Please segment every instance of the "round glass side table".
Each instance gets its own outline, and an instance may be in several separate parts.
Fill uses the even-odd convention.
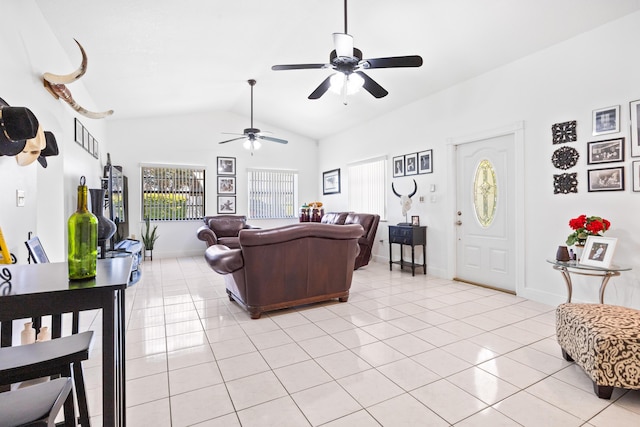
[[[631,267],[626,266],[612,265],[606,268],[597,267],[579,264],[577,261],[559,261],[552,259],[547,259],[546,261],[551,264],[553,268],[561,273],[567,286],[568,294],[567,302],[571,302],[572,294],[572,285],[571,274],[575,274],[589,276],[601,277],[601,283],[599,293],[599,302],[603,304],[604,295],[606,287],[610,278],[613,277],[619,276],[621,272],[631,270]]]

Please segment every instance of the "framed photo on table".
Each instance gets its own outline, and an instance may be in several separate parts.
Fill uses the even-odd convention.
[[[217,157],[217,171],[218,175],[236,175],[236,158],[232,157]]]
[[[620,105],[609,107],[593,110],[593,134],[594,136],[612,133],[616,133],[620,132]]]
[[[411,216],[411,222],[412,226],[420,226],[420,217],[418,216]]]
[[[217,209],[218,214],[236,214],[236,196],[218,196],[217,200],[218,202],[218,211]]]
[[[640,99],[635,101],[630,102],[630,125],[631,147],[630,155],[633,157],[640,157]]]
[[[218,176],[217,178],[218,194],[236,194],[236,176]]]
[[[323,173],[323,195],[336,194],[340,193],[340,169],[336,169],[324,172]]]
[[[25,242],[27,248],[32,260],[36,263],[40,264],[41,263],[48,263],[49,260],[39,239],[37,236],[35,236]]]
[[[595,267],[606,268],[610,267],[617,242],[617,238],[613,238],[600,236],[588,236],[586,241],[584,250],[579,262],[581,264]]]

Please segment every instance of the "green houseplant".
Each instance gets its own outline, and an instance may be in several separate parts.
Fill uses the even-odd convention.
[[[152,259],[152,252],[154,248],[155,242],[159,237],[157,234],[157,224],[151,228],[150,221],[149,217],[144,218],[145,228],[142,234],[142,240],[145,247],[145,259],[147,255]]]

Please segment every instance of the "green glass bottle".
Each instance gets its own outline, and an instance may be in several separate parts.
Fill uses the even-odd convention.
[[[98,232],[98,221],[96,216],[87,209],[87,195],[88,193],[85,176],[82,176],[77,191],[77,211],[71,215],[68,221],[68,260],[69,280],[75,280],[88,279],[96,276]]]

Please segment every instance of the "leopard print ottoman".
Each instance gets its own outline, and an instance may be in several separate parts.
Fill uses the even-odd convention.
[[[595,393],[601,398],[610,399],[614,387],[629,389],[640,389],[640,311],[624,307],[604,304],[588,304],[566,303],[558,306],[556,312],[556,334],[565,360],[570,361],[574,360],[587,374],[593,381]]]

